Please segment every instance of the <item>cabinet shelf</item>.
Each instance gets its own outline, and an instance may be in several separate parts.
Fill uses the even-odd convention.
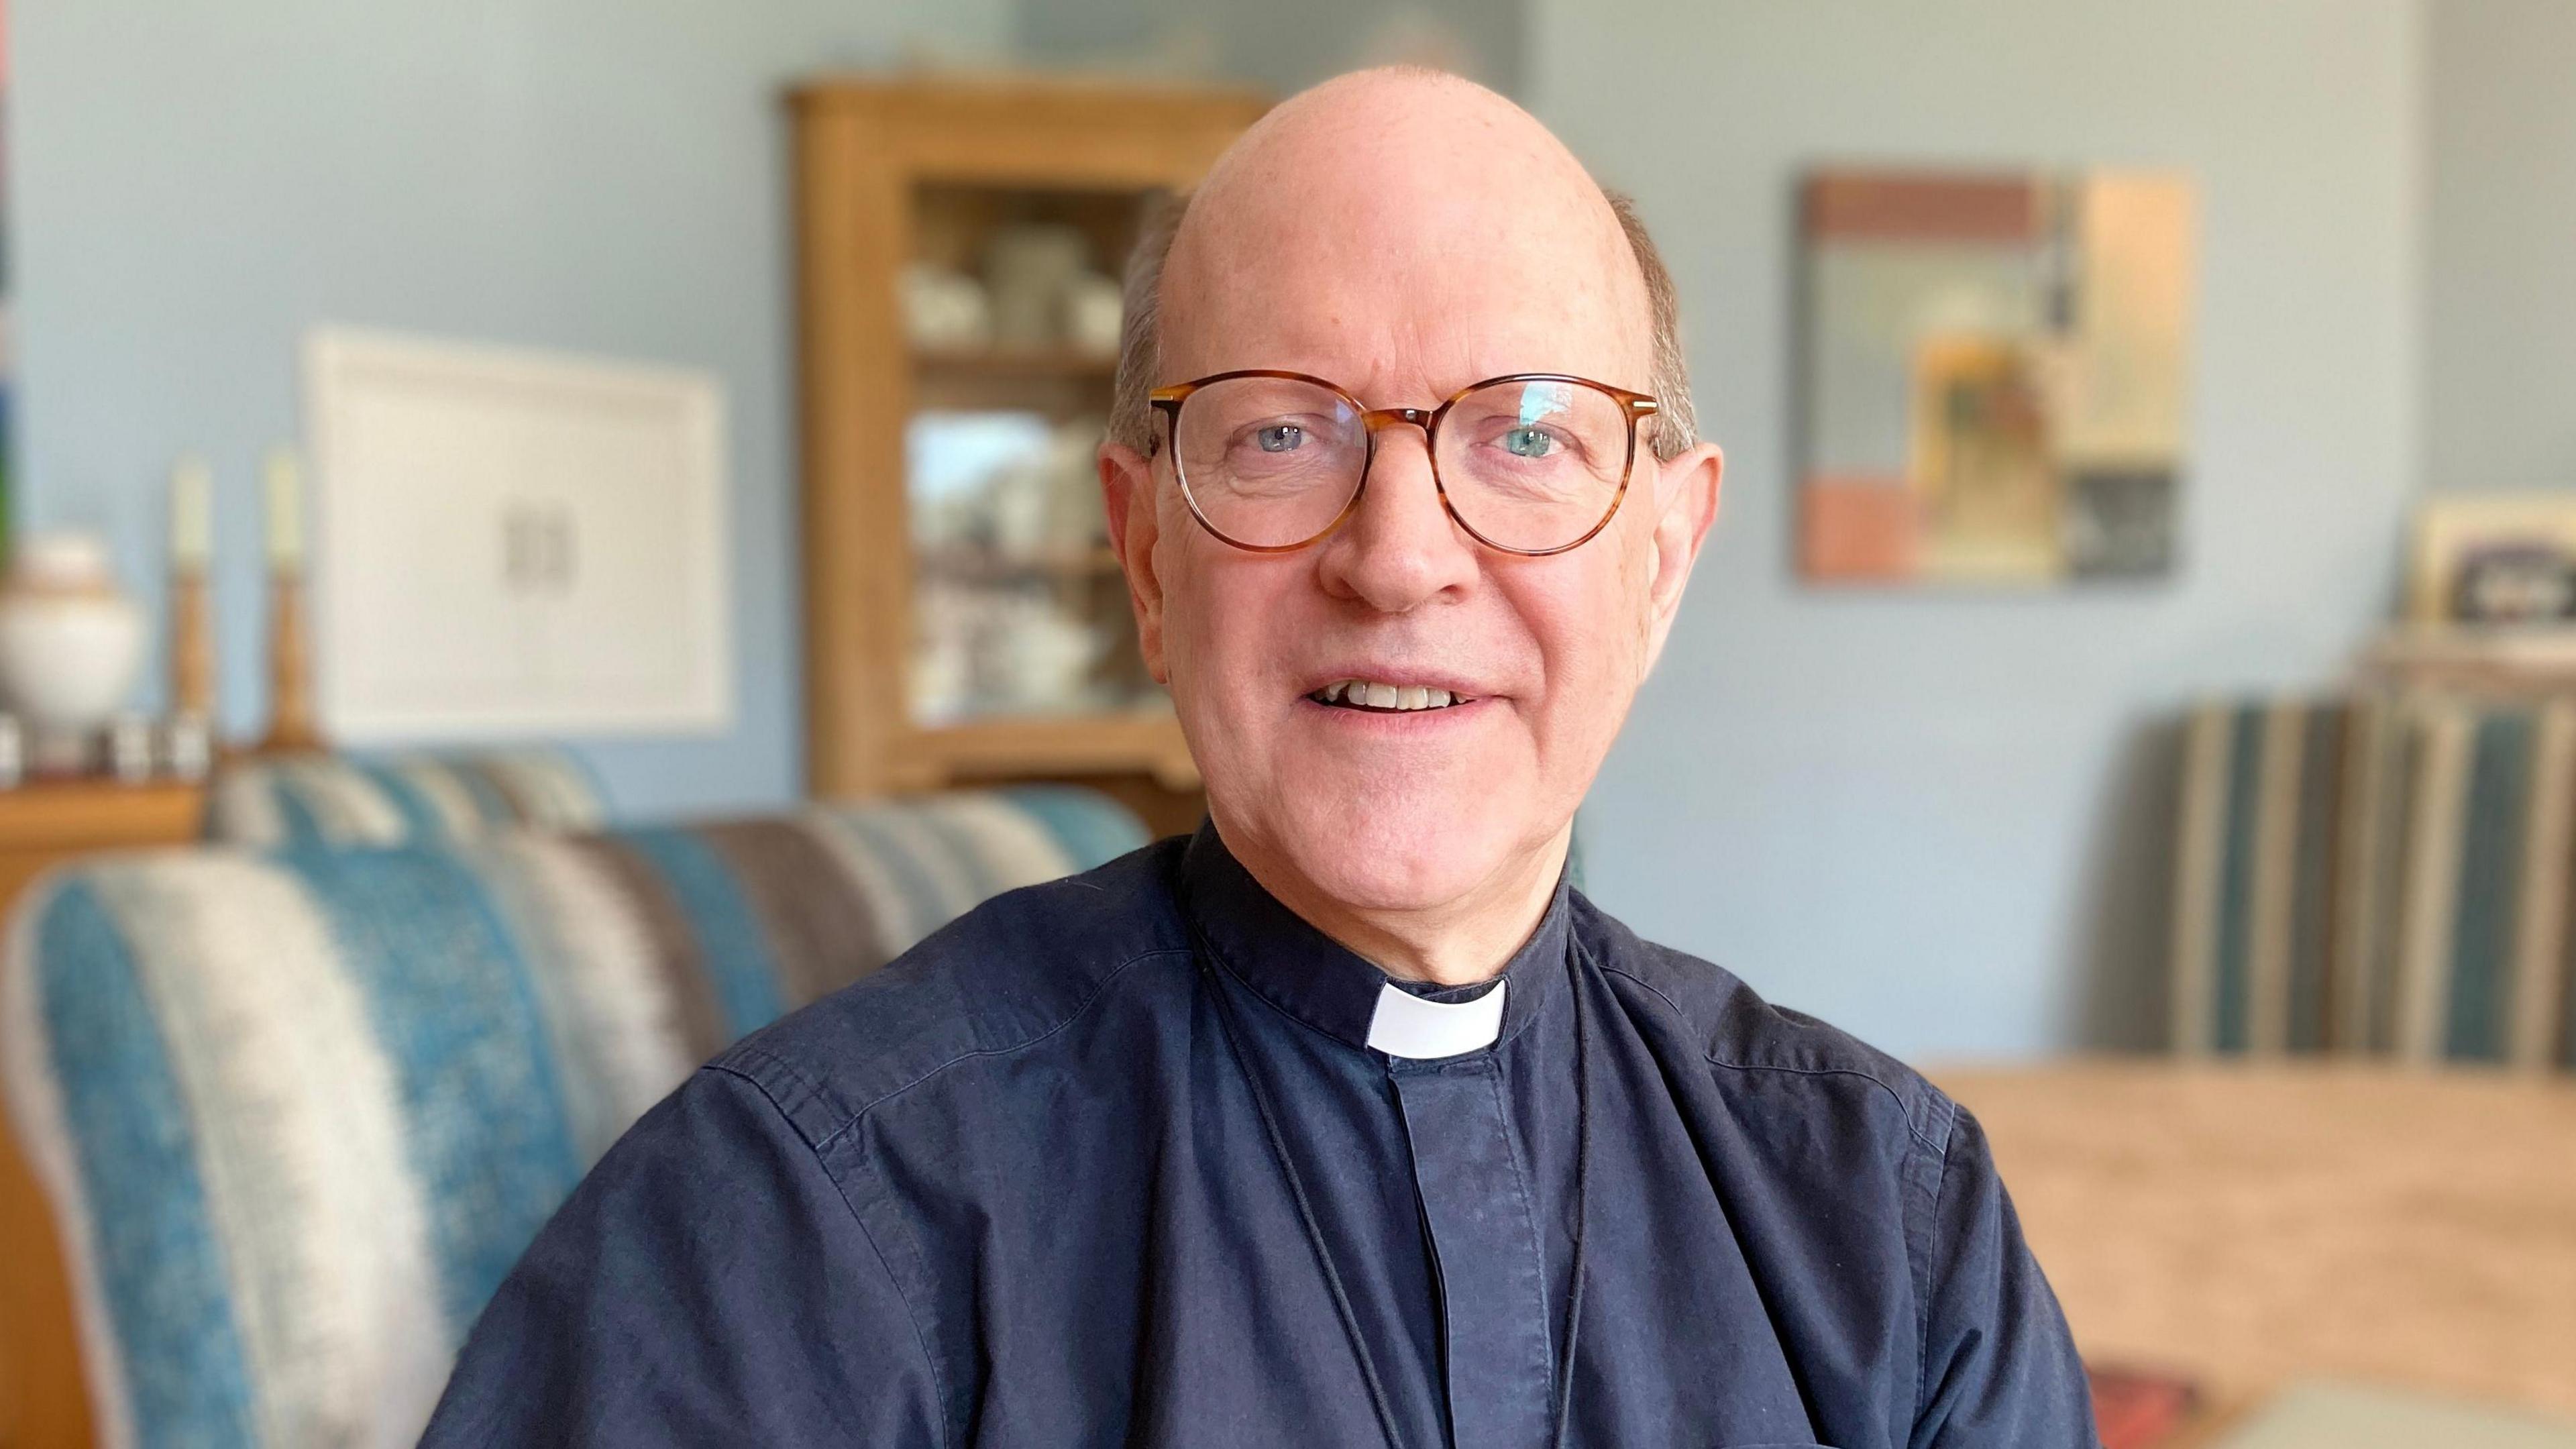
[[[1050,549],[1026,553],[961,545],[927,549],[916,555],[915,568],[925,574],[967,582],[995,582],[1029,578],[1079,580],[1116,574],[1120,567],[1116,554],[1106,546],[1086,549]]]
[[[1064,347],[1047,348],[915,349],[911,355],[916,369],[925,374],[978,378],[1109,378],[1115,375],[1117,355]]]
[[[908,753],[928,767],[915,785],[1065,775],[1130,773],[1150,775],[1168,790],[1196,789],[1201,781],[1176,718],[1166,707],[1083,714],[983,718],[912,731]]]

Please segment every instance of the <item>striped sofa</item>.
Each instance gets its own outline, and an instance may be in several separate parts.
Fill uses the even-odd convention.
[[[394,845],[472,839],[490,832],[523,826],[559,830],[592,830],[609,822],[609,812],[596,780],[575,757],[561,749],[532,747],[452,753],[407,752],[369,758],[334,754],[257,756],[227,763],[210,785],[206,821],[207,839],[268,849],[314,846]]]
[[[0,1045],[15,1124],[62,1236],[92,1430],[103,1443],[302,1446],[410,1443],[424,1422],[460,1338],[521,1250],[590,1163],[648,1106],[730,1039],[870,971],[983,897],[1095,865],[1144,842],[1134,817],[1087,791],[1042,788],[948,795],[725,824],[573,834],[521,830],[433,846],[259,853],[215,847],[90,862],[41,886],[15,921],[0,998]],[[50,1424],[3,1443],[54,1442],[77,1403]],[[48,1383],[20,1384],[21,1410],[39,1414]],[[12,1346],[43,1340],[46,1324],[11,1323]]]
[[[2500,1063],[2531,1070],[2576,1066],[2576,942],[2568,915],[2576,868],[2576,698],[2494,699],[2448,693],[2388,692],[2327,699],[2219,702],[2195,710],[2185,730],[2173,914],[2171,978],[2173,1044],[2183,1053],[2336,1053]]]

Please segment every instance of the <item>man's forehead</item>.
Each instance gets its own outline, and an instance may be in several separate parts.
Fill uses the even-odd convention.
[[[1630,326],[1621,312],[1547,287],[1520,284],[1490,272],[1469,283],[1429,288],[1406,288],[1386,272],[1254,263],[1209,293],[1182,285],[1168,293],[1162,320],[1162,357],[1170,381],[1242,368],[1277,367],[1325,376],[1377,406],[1422,405],[1479,379],[1523,371],[1570,371],[1621,386],[1640,387],[1649,350],[1642,323]]]
[[[1537,122],[1502,98],[1454,78],[1369,73],[1338,80],[1283,104],[1222,159],[1191,203],[1163,279],[1164,350],[1174,376],[1238,366],[1278,366],[1358,355],[1417,375],[1519,369],[1633,371],[1648,353],[1643,284],[1614,215],[1592,178]]]

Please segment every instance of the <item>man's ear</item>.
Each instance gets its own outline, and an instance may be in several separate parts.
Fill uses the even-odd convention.
[[[1162,637],[1163,591],[1155,565],[1155,546],[1159,537],[1158,499],[1151,460],[1129,447],[1106,441],[1098,452],[1098,466],[1110,544],[1121,564],[1127,582],[1144,663],[1155,682],[1168,684]]]
[[[1657,514],[1652,537],[1653,572],[1648,591],[1648,635],[1645,669],[1651,671],[1677,614],[1691,570],[1718,512],[1724,466],[1722,450],[1714,443],[1702,443],[1660,464],[1655,498]]]

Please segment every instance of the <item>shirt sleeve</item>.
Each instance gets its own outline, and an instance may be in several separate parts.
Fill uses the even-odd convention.
[[[605,1157],[540,1234],[475,1324],[422,1444],[426,1446],[548,1445],[651,1446],[719,1443],[933,1445],[941,1441],[938,1387],[909,1311],[875,1247],[814,1152],[756,1084],[720,1069],[703,1069],[637,1124]]]
[[[2096,1446],[2098,1442],[2085,1375],[2057,1300],[2027,1246],[1979,1124],[1964,1108],[1957,1110],[1948,1141],[1933,1225],[1931,1291],[1917,1413],[1911,1443],[1914,1449],[1963,1449],[1967,1446]]]

